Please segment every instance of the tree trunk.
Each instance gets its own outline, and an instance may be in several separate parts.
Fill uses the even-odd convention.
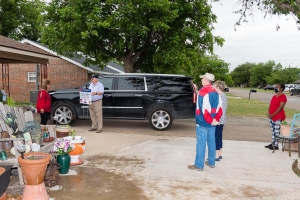
[[[133,73],[137,71],[134,69],[134,63],[131,58],[128,58],[129,57],[131,56],[128,56],[127,58],[122,58],[122,60],[124,64],[124,69],[125,73]]]

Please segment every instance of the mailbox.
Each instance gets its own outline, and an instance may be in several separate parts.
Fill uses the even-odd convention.
[[[250,98],[250,94],[252,93],[256,93],[258,91],[254,89],[250,89],[249,94],[249,100]]]

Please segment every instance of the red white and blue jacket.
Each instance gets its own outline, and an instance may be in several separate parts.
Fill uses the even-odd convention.
[[[222,115],[222,109],[221,104],[222,106],[222,101],[219,95],[216,90],[215,90],[211,84],[209,84],[200,89],[198,93],[196,105],[196,110],[195,114],[196,124],[200,126],[207,127],[211,127],[212,125],[211,124],[214,118],[215,120],[219,122]]]

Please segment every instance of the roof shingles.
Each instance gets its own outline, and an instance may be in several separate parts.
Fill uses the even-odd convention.
[[[56,56],[48,52],[33,46],[28,44],[24,44],[20,42],[14,40],[0,35],[0,46],[21,50],[36,53],[51,56]]]

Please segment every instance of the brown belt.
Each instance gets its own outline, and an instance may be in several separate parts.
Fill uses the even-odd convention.
[[[101,100],[103,99],[99,99],[99,100],[92,101],[92,102],[96,102]]]

